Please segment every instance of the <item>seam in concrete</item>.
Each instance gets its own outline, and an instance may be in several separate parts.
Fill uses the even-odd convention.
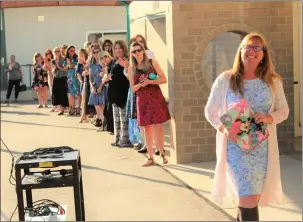
[[[201,194],[195,189],[192,187],[187,183],[165,168],[166,167],[155,162],[153,163],[170,175],[186,188],[190,190],[199,197],[201,198],[208,204],[230,219],[230,220],[235,221],[236,221],[236,218],[231,215],[225,211],[217,205]],[[146,154],[143,155],[148,158],[148,155]]]

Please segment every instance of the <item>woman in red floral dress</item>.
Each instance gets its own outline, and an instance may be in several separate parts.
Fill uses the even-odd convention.
[[[155,133],[158,148],[159,148],[164,165],[168,162],[164,153],[164,133],[162,124],[169,120],[170,116],[168,108],[161,90],[158,84],[165,84],[167,80],[159,64],[156,60],[149,59],[140,43],[135,42],[131,45],[130,66],[128,70],[129,78],[132,91],[137,94],[137,117],[138,125],[144,129],[146,138],[146,144],[149,156],[148,161],[142,166],[148,166],[154,164],[153,151],[153,128]]]

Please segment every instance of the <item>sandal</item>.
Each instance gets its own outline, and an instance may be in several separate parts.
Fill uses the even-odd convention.
[[[154,164],[154,159],[152,158],[148,158],[147,162],[146,163],[142,165],[142,167],[146,167]]]
[[[81,117],[79,123],[87,122],[88,121],[87,117]]]
[[[167,157],[166,159],[165,154],[161,154],[162,159],[163,163],[163,164],[167,164],[168,162]]]

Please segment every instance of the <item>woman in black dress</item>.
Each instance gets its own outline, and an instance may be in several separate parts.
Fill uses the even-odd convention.
[[[108,96],[106,96],[106,101],[104,109],[104,118],[103,125],[102,127],[103,131],[107,131],[110,132],[111,135],[114,135],[114,126],[113,113],[112,102],[111,104],[108,100]],[[106,76],[109,76],[108,74],[111,72],[111,66],[112,66],[114,61],[110,54],[106,51],[103,51],[101,56],[102,60],[102,63],[104,68],[104,72]],[[103,83],[105,84],[108,92],[108,83],[107,83],[110,79],[110,77],[106,78],[106,77],[103,79]]]

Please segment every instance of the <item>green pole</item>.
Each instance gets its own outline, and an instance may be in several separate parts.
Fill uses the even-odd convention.
[[[121,4],[125,6],[126,10],[126,22],[127,30],[126,37],[127,45],[129,48],[130,44],[129,46],[130,36],[130,20],[129,9],[129,5],[124,2],[125,1],[120,1]]]
[[[5,87],[7,84],[7,76],[4,72],[5,66],[7,63],[7,59],[6,44],[6,40],[5,23],[4,8],[1,8],[1,43],[1,79],[1,88]]]

